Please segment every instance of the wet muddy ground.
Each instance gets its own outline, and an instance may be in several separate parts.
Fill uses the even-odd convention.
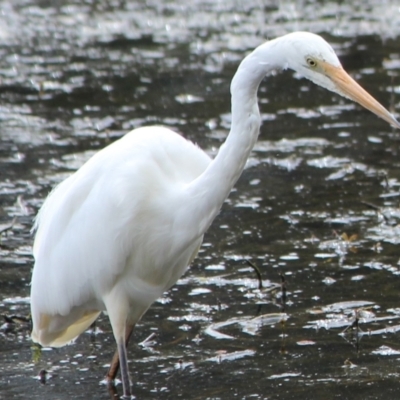
[[[263,121],[260,137],[242,176],[208,233],[198,256],[190,270],[165,296],[154,304],[137,327],[129,347],[130,367],[137,399],[394,399],[400,395],[400,298],[399,293],[400,191],[399,132],[355,105],[287,72],[264,81],[259,94]],[[29,284],[32,265],[30,228],[34,217],[48,191],[98,150],[131,129],[142,125],[163,124],[177,129],[213,156],[229,132],[230,110],[229,83],[242,57],[265,40],[293,30],[308,30],[321,34],[333,45],[345,67],[363,86],[397,115],[400,111],[400,10],[396,1],[374,1],[346,4],[311,1],[260,2],[156,1],[138,2],[112,1],[0,1],[0,233],[0,399],[100,399],[115,398],[101,382],[116,345],[105,315],[70,347],[37,350],[29,338]],[[248,261],[259,267],[263,281],[263,289]],[[39,382],[39,371],[47,370],[46,385]]]

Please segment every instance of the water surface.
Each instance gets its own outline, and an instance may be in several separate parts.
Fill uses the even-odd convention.
[[[345,100],[287,72],[264,81],[259,93],[263,122],[260,138],[239,181],[208,233],[198,256],[190,270],[165,296],[154,304],[137,327],[129,347],[130,366],[136,397],[142,399],[289,399],[312,398],[392,399],[399,396],[400,353],[399,334],[399,200],[400,192],[399,133],[373,115]],[[5,322],[0,327],[0,398],[83,399],[113,397],[101,383],[115,346],[108,320],[103,315],[92,330],[82,335],[74,345],[55,350],[43,349],[41,358],[29,339],[29,283],[32,264],[30,231],[35,213],[52,187],[81,165],[91,155],[131,129],[142,125],[159,124],[171,126],[214,156],[229,131],[230,115],[229,83],[242,57],[264,40],[295,30],[309,30],[323,35],[334,47],[348,72],[394,113],[399,112],[400,10],[396,1],[370,1],[347,4],[317,1],[191,1],[189,5],[178,1],[125,2],[121,1],[45,1],[21,0],[0,2],[0,232],[0,310]],[[246,260],[252,261],[261,270],[264,286],[260,291],[257,276]],[[48,372],[47,384],[40,384],[37,374],[44,369]],[[286,289],[286,300],[282,299],[282,278]]]

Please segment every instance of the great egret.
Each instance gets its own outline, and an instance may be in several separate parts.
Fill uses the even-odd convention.
[[[31,309],[33,321],[32,340],[46,346],[62,346],[74,339],[89,327],[102,311],[107,311],[117,345],[121,370],[124,397],[131,398],[131,387],[127,362],[126,345],[133,328],[152,303],[177,281],[197,254],[204,234],[214,219],[241,173],[258,136],[261,121],[257,101],[257,90],[263,78],[271,72],[290,68],[319,85],[355,101],[396,127],[400,127],[396,119],[345,72],[331,46],[318,35],[305,32],[295,32],[267,42],[259,46],[242,61],[231,83],[232,109],[232,125],[228,137],[213,160],[198,147],[171,130],[160,126],[135,129],[96,154],[77,171],[54,189],[43,204],[35,222],[36,236],[33,250],[35,259],[31,291]],[[114,378],[118,368],[117,354],[108,374],[109,380]]]

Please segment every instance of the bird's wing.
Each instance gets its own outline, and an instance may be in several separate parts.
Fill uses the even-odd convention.
[[[179,254],[171,271],[161,272],[163,267],[179,246],[183,232],[174,232],[174,215],[179,212],[178,195],[179,187],[202,172],[211,160],[194,145],[168,130],[161,128],[155,132],[148,128],[134,131],[98,153],[74,174],[59,185],[50,195],[44,204],[37,218],[34,251],[35,263],[32,280],[32,301],[37,312],[55,315],[68,315],[74,307],[101,310],[103,306],[101,301],[102,295],[111,289],[117,280],[126,275],[133,283],[146,289],[153,300],[177,279],[175,275],[183,273],[181,264],[187,263],[196,250],[190,247],[183,255]],[[155,288],[152,294],[149,288]],[[198,247],[198,242],[191,247]]]

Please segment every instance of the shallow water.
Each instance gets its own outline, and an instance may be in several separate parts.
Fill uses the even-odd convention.
[[[128,349],[135,396],[141,399],[292,399],[309,398],[394,399],[400,395],[400,374],[399,229],[400,163],[398,159],[399,133],[367,111],[287,72],[263,82],[259,95],[264,122],[258,142],[242,176],[208,233],[198,256],[190,270],[165,296],[154,304],[137,327]],[[19,0],[0,3],[0,205],[0,314],[7,316],[0,328],[0,398],[83,399],[113,397],[101,383],[115,346],[107,318],[102,316],[92,331],[82,335],[74,345],[55,350],[43,349],[41,356],[29,340],[29,282],[32,265],[30,228],[34,217],[48,191],[98,150],[136,126],[156,123],[173,127],[213,155],[228,134],[230,117],[229,81],[243,56],[262,41],[293,30],[308,30],[319,33],[331,42],[347,70],[368,90],[395,113],[399,111],[400,9],[396,1],[371,1],[348,4],[306,1],[262,2],[191,1],[188,5],[178,1],[125,2],[121,1],[83,1],[68,2]],[[250,260],[260,268],[264,285],[260,291],[257,276],[245,260]],[[40,384],[38,374],[43,369],[48,371],[47,384]]]

